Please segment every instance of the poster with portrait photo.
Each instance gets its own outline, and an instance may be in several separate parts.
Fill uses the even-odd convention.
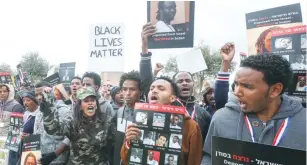
[[[22,153],[21,160],[22,164],[29,162],[35,162],[41,158],[41,145],[40,136],[39,134],[37,135],[31,135],[24,138],[22,145]]]
[[[48,82],[53,86],[55,86],[61,83],[61,80],[58,72],[57,72],[53,74],[48,77],[45,78],[44,81]]]
[[[165,164],[167,157],[165,157],[165,153],[176,155],[176,163],[180,164],[181,150],[182,145],[183,129],[184,122],[183,119],[186,112],[184,107],[171,106],[167,105],[152,104],[140,103],[136,103],[134,113],[134,122],[139,130],[145,130],[140,132],[141,136],[136,139],[142,139],[144,143],[136,142],[139,140],[132,140],[130,146],[129,154],[129,158],[137,159],[135,155],[132,154],[132,149],[136,148],[138,149],[142,149],[143,152],[142,163],[136,163],[129,160],[129,165],[145,165],[156,162],[159,164]],[[170,125],[175,126],[171,128]],[[143,124],[146,123],[146,125]]]
[[[299,97],[303,99],[302,101],[304,102],[306,95],[306,91],[302,91],[306,89],[305,88],[304,81],[306,81],[306,71],[307,67],[306,60],[306,49],[302,47],[301,42],[302,44],[302,38],[304,41],[304,37],[303,37],[306,33],[306,26],[305,25],[301,26],[297,26],[286,28],[279,30],[272,31],[272,43],[277,43],[280,39],[284,39],[291,38],[292,45],[292,49],[282,49],[276,48],[276,44],[273,48],[273,53],[277,55],[280,55],[288,60],[291,66],[291,68],[293,72],[291,80],[290,80],[288,89],[286,90],[286,94],[293,96]],[[285,42],[288,43],[290,42]]]
[[[64,88],[65,86],[66,88],[70,86],[70,83],[72,79],[75,75],[75,68],[76,64],[75,62],[71,62],[69,63],[60,63],[59,72],[60,82],[64,84]]]
[[[132,148],[131,151],[130,162],[141,163],[142,163],[143,151],[143,149],[137,148]]]
[[[156,32],[153,36],[148,39],[148,49],[174,48],[188,48],[193,47],[194,35],[194,21],[195,1],[147,1],[147,19],[150,23],[156,27]]]
[[[8,127],[8,131],[7,140],[5,144],[6,148],[10,149],[8,150],[18,151],[18,146],[20,142],[20,132],[22,131],[23,127],[23,125],[20,125],[19,121],[21,120],[19,119],[23,119],[23,113],[12,112],[11,114],[10,112],[10,122]]]
[[[137,112],[136,115],[135,120],[136,124],[145,125],[147,125],[148,115],[148,113],[144,112]]]
[[[161,113],[154,113],[153,118],[153,124],[151,125],[158,127],[164,127],[165,125],[165,114]]]
[[[165,154],[165,158],[164,165],[179,165],[178,162],[178,156],[173,154],[167,154],[169,153]]]
[[[160,159],[160,152],[152,150],[148,150],[147,155],[147,162],[146,160],[147,165],[159,165]]]
[[[264,10],[248,13],[246,15],[247,36],[248,44],[248,55],[253,55],[260,54],[271,53],[275,43],[271,41],[272,35],[272,31],[279,30],[290,27],[302,25],[302,14],[301,10],[300,3],[296,3],[298,4],[293,4]]]

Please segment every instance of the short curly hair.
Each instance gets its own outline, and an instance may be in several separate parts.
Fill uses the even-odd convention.
[[[93,79],[94,81],[94,85],[97,85],[99,89],[101,85],[101,79],[99,75],[100,74],[98,74],[94,72],[85,72],[82,78],[82,82],[83,80],[83,79],[87,77]]]
[[[291,79],[292,73],[291,67],[289,62],[281,56],[276,55],[272,54],[260,54],[258,55],[253,55],[248,57],[244,60],[241,62],[240,67],[244,67],[253,69],[263,73],[264,77],[264,81],[270,86],[276,84],[276,83],[280,83],[283,85],[283,89],[280,95],[284,93],[285,89],[287,89],[287,88],[289,84],[289,80]]]
[[[141,77],[139,72],[134,70],[132,71],[131,71],[127,73],[125,73],[121,75],[119,85],[121,89],[123,87],[123,83],[127,80],[137,81],[136,82],[138,83],[138,87],[140,91],[141,89]]]
[[[173,80],[172,82],[172,79],[166,76],[161,76],[159,77],[158,77],[154,80],[158,80],[161,79],[166,81],[169,82],[172,88],[172,94],[176,96],[177,97],[179,97],[179,92],[180,94],[179,89],[177,85]]]

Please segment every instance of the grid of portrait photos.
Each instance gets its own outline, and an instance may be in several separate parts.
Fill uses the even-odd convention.
[[[21,113],[12,113],[10,117],[9,131],[8,134],[5,145],[6,145],[7,148],[14,151],[17,151],[21,140],[21,136],[20,136],[22,132],[23,128],[23,114]]]
[[[131,140],[131,149],[129,155],[129,165],[140,165],[157,164],[164,165],[168,164],[181,165],[181,151],[183,132],[185,109],[182,107],[162,105],[150,104],[137,103],[135,106],[134,115],[134,123],[136,123],[139,130],[138,136],[136,140]]]
[[[286,92],[287,94],[303,98],[303,102],[305,100],[307,88],[306,83],[306,71],[307,67],[306,60],[306,25],[302,26],[296,26],[288,28],[278,29],[280,30],[273,31],[272,35],[272,39],[273,53],[279,55],[281,55],[284,59],[288,60],[291,66],[293,72],[292,77],[289,83],[289,86]]]

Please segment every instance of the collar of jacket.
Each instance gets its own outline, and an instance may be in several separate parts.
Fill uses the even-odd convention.
[[[187,106],[187,104],[194,104],[195,102],[195,98],[196,97],[192,96],[191,97],[187,99],[183,99],[179,97],[179,101],[185,106]]]

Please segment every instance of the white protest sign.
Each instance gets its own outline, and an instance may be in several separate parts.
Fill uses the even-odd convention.
[[[113,72],[120,71],[120,72],[124,71],[124,26],[121,22],[116,24],[99,24],[91,25],[90,30],[90,48],[88,56],[88,70],[99,73],[104,72]]]
[[[179,71],[186,71],[191,73],[192,74],[202,71],[207,69],[207,66],[201,51],[200,49],[197,49],[190,51],[180,55],[178,55],[176,59]]]

